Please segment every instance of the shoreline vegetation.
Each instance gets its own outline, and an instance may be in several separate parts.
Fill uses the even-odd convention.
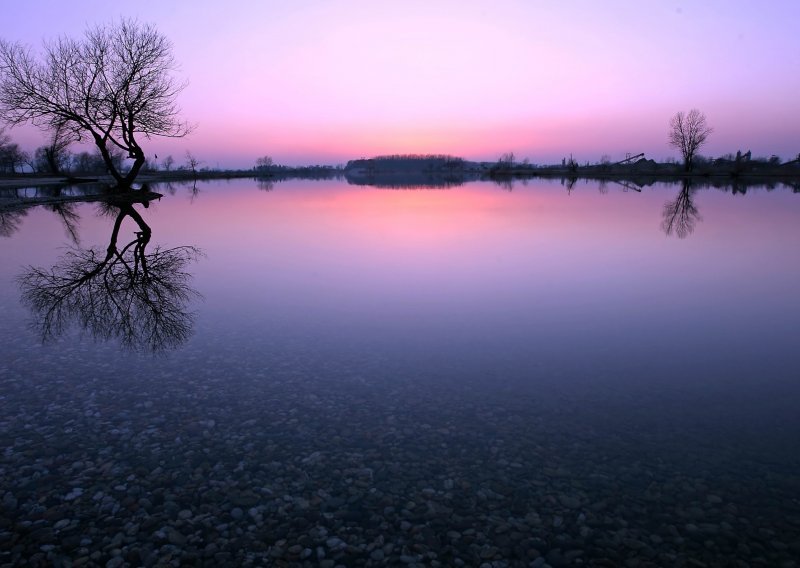
[[[231,179],[256,179],[259,190],[272,191],[276,180],[250,176],[220,177],[208,177],[203,180],[159,180],[122,193],[109,190],[109,185],[96,183],[35,185],[20,187],[0,187],[0,226],[3,225],[3,216],[38,206],[60,207],[78,203],[109,203],[146,204],[167,194],[174,195],[179,186],[188,187],[194,196],[199,192],[197,181],[207,181]],[[682,187],[682,191],[691,191],[705,189],[716,189],[737,194],[745,194],[752,189],[787,189],[800,194],[800,181],[761,177],[735,180],[716,177],[695,180],[687,179],[642,178],[634,181],[616,178],[604,178],[543,176],[538,179],[559,180],[568,193],[579,186],[578,182],[599,181],[601,193],[617,186],[623,191],[640,192],[666,184]],[[437,179],[413,180],[403,179],[360,181],[345,180],[351,185],[358,185],[375,189],[402,190],[446,190],[458,187],[472,181],[482,181],[496,184],[499,189],[513,191],[516,182],[526,185],[533,177],[510,179],[478,178],[456,182]],[[344,179],[340,177],[319,179]]]
[[[696,186],[730,186],[737,192],[753,186],[783,184],[800,193],[800,157],[785,162],[774,156],[767,158],[752,158],[750,153],[737,152],[720,158],[694,157],[690,169],[678,161],[657,162],[638,154],[613,163],[605,156],[598,162],[580,164],[570,156],[559,164],[543,165],[532,164],[528,160],[516,161],[512,152],[504,154],[495,162],[479,162],[442,154],[398,154],[352,160],[343,165],[284,166],[274,164],[268,156],[258,159],[254,168],[240,169],[197,168],[198,161],[192,158],[190,167],[181,166],[175,169],[161,169],[151,164],[137,175],[136,182],[123,189],[116,182],[115,176],[97,167],[89,169],[68,168],[57,173],[0,171],[0,208],[26,203],[57,203],[91,198],[101,200],[106,197],[143,194],[153,184],[194,184],[206,180],[255,178],[262,190],[271,190],[276,183],[293,179],[344,179],[348,184],[393,189],[436,188],[445,189],[476,181],[491,181],[510,191],[517,182],[525,183],[534,179],[558,179],[570,189],[579,179],[616,183],[636,191],[657,183],[681,183]]]
[[[495,162],[476,162],[445,155],[395,155],[349,161],[344,169],[346,176],[355,180],[408,175],[413,176],[438,176],[444,179],[459,180],[463,178],[474,179],[574,178],[599,179],[630,181],[641,179],[650,179],[656,181],[678,181],[686,179],[716,178],[733,180],[742,179],[764,179],[800,181],[800,157],[783,163],[776,157],[751,159],[749,152],[715,159],[696,157],[691,170],[687,171],[682,164],[675,162],[657,162],[640,154],[613,163],[605,157],[598,163],[578,164],[572,157],[563,159],[561,165],[538,165],[529,163],[527,159],[520,162],[515,161],[513,154],[505,154]]]
[[[386,188],[450,188],[474,181],[491,181],[510,190],[517,181],[525,183],[533,179],[560,179],[569,189],[580,179],[615,183],[637,191],[657,183],[690,183],[697,186],[729,186],[738,192],[749,186],[783,184],[800,193],[800,159],[783,162],[777,159],[751,159],[748,154],[713,159],[697,158],[691,171],[686,171],[680,163],[672,162],[659,163],[640,154],[615,163],[605,159],[598,163],[580,165],[571,158],[566,159],[559,165],[535,165],[526,161],[516,162],[512,154],[504,154],[497,162],[478,162],[447,155],[394,155],[352,160],[343,166],[318,165],[294,167],[269,164],[241,170],[202,169],[198,170],[146,171],[137,175],[137,183],[128,191],[120,193],[111,175],[22,173],[0,175],[0,208],[63,202],[128,198],[135,200],[157,198],[160,194],[150,191],[150,186],[157,184],[194,184],[206,180],[255,178],[263,189],[271,190],[274,183],[294,179],[345,179],[349,184]]]

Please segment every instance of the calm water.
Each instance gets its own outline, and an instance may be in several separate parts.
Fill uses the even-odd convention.
[[[749,189],[745,195],[714,188],[650,187],[637,192],[616,184],[535,182],[508,190],[487,182],[446,189],[398,190],[348,186],[344,181],[289,181],[265,191],[252,179],[184,187],[155,187],[166,197],[129,212],[88,203],[5,214],[0,249],[0,441],[0,564],[169,565],[462,565],[795,566],[800,553],[800,262],[800,196],[785,188]],[[53,327],[42,344],[46,314],[57,314],[56,296],[104,259],[118,218],[117,256],[61,301],[64,328]],[[153,232],[135,264],[137,213]],[[142,286],[143,259],[152,278]]]

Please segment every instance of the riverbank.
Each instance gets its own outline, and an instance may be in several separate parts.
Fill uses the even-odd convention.
[[[18,188],[63,185],[102,184],[108,186],[112,186],[117,182],[109,175],[75,177],[71,176],[57,176],[49,174],[15,174],[0,177],[0,188],[7,188],[11,189]],[[136,180],[136,186],[148,183],[175,182],[188,182],[215,179],[228,179],[254,177],[254,172],[247,170],[227,170],[223,171],[210,171],[193,173],[184,171],[170,172],[151,172],[140,174]]]

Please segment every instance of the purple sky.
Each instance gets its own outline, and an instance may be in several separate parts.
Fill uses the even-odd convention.
[[[555,162],[572,153],[580,162],[641,152],[657,160],[677,155],[666,143],[669,117],[679,110],[702,109],[715,131],[702,153],[712,155],[751,149],[754,156],[776,154],[786,158],[800,153],[799,1],[711,1],[697,2],[657,1],[558,2],[516,1],[327,1],[257,2],[202,0],[181,3],[147,0],[125,3],[96,0],[62,1],[31,0],[4,4],[2,37],[34,45],[61,34],[78,35],[88,26],[129,15],[154,24],[174,42],[174,54],[189,85],[179,99],[186,118],[198,128],[182,140],[154,140],[147,149],[162,156],[173,154],[179,163],[189,149],[208,166],[251,167],[258,156],[269,154],[279,163],[342,163],[348,159],[385,153],[444,152],[489,161],[508,151],[537,163]],[[29,150],[43,138],[37,131],[22,129],[10,133]]]

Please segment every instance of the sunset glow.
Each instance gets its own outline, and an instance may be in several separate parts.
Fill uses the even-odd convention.
[[[438,152],[491,161],[508,150],[535,163],[552,163],[572,153],[579,162],[642,152],[657,160],[676,155],[666,144],[668,118],[678,110],[703,109],[715,131],[703,153],[714,155],[751,149],[754,155],[795,156],[800,149],[800,77],[792,67],[800,49],[795,27],[800,17],[800,4],[792,1],[773,2],[762,8],[747,2],[577,2],[567,5],[544,2],[366,2],[195,2],[176,5],[149,0],[126,5],[90,0],[63,3],[36,0],[4,6],[4,38],[36,46],[61,34],[77,35],[87,26],[126,16],[153,23],[172,40],[181,75],[190,83],[179,99],[186,118],[197,126],[188,139],[151,141],[150,152],[179,156],[191,149],[207,166],[250,167],[264,153],[285,164],[342,163],[349,159],[385,153]],[[28,149],[40,143],[41,133],[22,128],[14,134]]]

